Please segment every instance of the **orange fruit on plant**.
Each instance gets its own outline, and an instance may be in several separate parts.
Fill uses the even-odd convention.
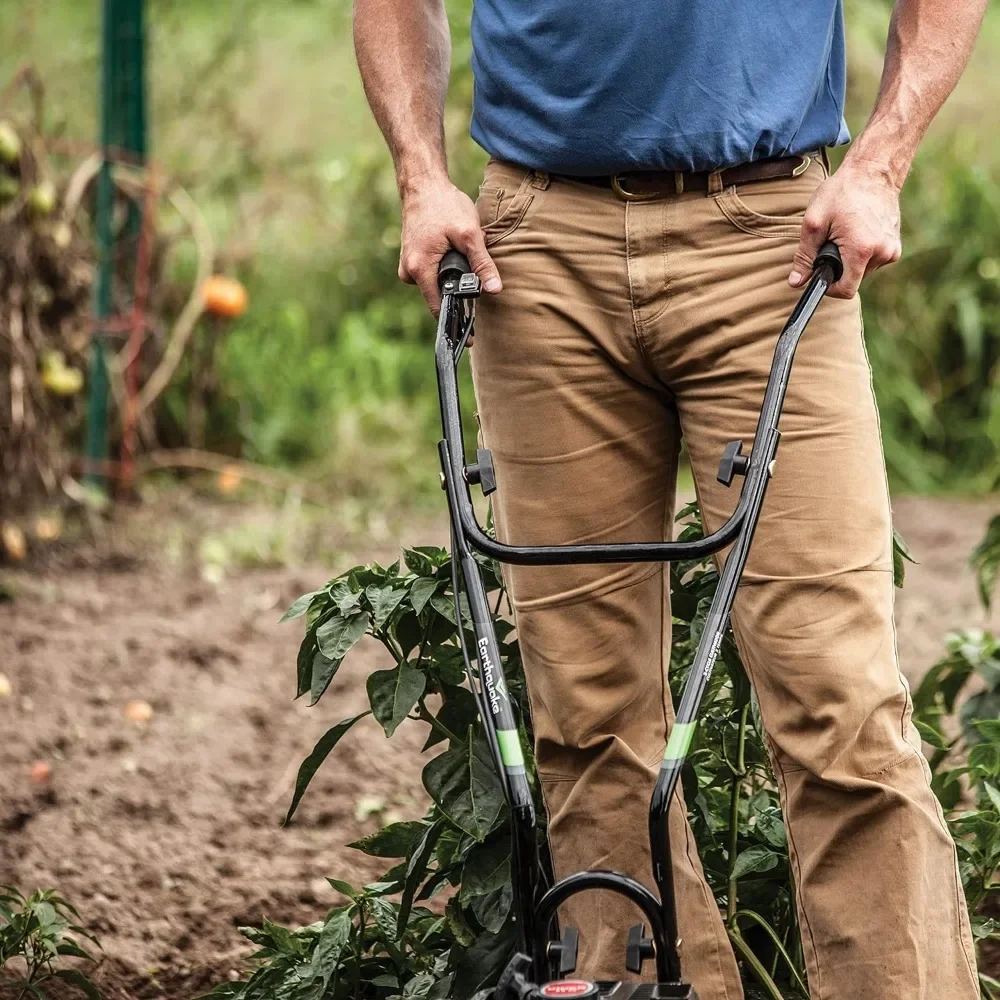
[[[248,304],[248,295],[246,289],[238,280],[224,276],[216,275],[207,279],[203,287],[203,299],[205,311],[213,315],[226,318],[236,318],[244,313]]]
[[[241,484],[242,478],[241,472],[238,466],[232,465],[226,465],[220,471],[218,477],[217,484],[219,491],[225,494],[231,493],[237,489]]]
[[[10,522],[4,522],[0,527],[0,542],[10,559],[15,562],[20,562],[24,560],[27,550],[27,545],[23,531],[16,525]]]

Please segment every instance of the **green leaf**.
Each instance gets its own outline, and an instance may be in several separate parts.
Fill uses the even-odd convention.
[[[94,957],[85,949],[76,942],[69,938],[64,938],[57,947],[57,953],[61,955],[70,956],[91,961],[95,961]]]
[[[297,658],[297,689],[296,698],[300,697],[311,689],[313,665],[316,656],[319,655],[314,632],[310,631],[306,635],[300,645]]]
[[[84,993],[88,1000],[102,1000],[102,996],[100,992],[91,980],[86,977],[83,973],[75,969],[59,969],[54,972],[55,977],[71,984]]]
[[[481,741],[473,739],[471,731],[467,745],[455,745],[429,762],[423,770],[423,784],[440,809],[454,824],[476,840],[481,842],[495,823],[503,803],[503,792],[487,749]]]
[[[513,900],[513,888],[509,881],[498,886],[488,894],[475,896],[472,900],[470,908],[477,920],[488,932],[497,933],[502,929],[510,914]]]
[[[341,956],[354,930],[353,919],[353,907],[346,907],[333,913],[326,921],[317,943],[308,974],[310,980],[321,979],[325,990],[340,961]]]
[[[456,626],[457,622],[453,597],[442,593],[433,593],[430,599],[431,606],[443,617]],[[459,598],[463,619],[467,623],[471,622],[471,612],[466,595],[462,593]]]
[[[404,559],[407,566],[412,572],[420,576],[426,576],[435,575],[438,569],[448,564],[450,560],[450,555],[448,551],[438,546],[417,546],[410,549],[404,549]]]
[[[780,810],[777,806],[768,806],[753,813],[755,820],[754,830],[761,837],[773,848],[784,851],[787,846],[787,831]]]
[[[331,886],[343,895],[353,900],[358,899],[361,894],[357,889],[348,882],[331,877],[327,877],[326,880]]]
[[[936,749],[942,750],[946,750],[950,749],[950,745],[942,734],[930,724],[914,718],[914,724],[920,735],[922,740]]]
[[[292,800],[282,825],[288,825],[307,787],[318,769],[343,736],[361,719],[370,714],[368,710],[351,718],[344,720],[327,731],[316,744],[313,750],[300,766],[297,776]]]
[[[474,896],[488,894],[511,881],[511,845],[509,836],[504,834],[485,843],[475,845],[467,856],[462,872],[460,898],[463,905],[467,905]]]
[[[326,592],[321,590],[311,592],[303,595],[296,599],[279,620],[279,624],[291,620],[295,619],[305,614],[313,600]]]
[[[440,584],[435,578],[419,577],[412,585],[410,591],[410,602],[415,612],[420,615]]]
[[[385,858],[402,858],[407,857],[417,838],[421,836],[427,827],[422,821],[404,821],[391,824],[368,836],[347,845],[370,856]]]
[[[343,659],[332,660],[317,650],[311,661],[309,686],[310,694],[309,707],[314,706],[324,694],[341,666]]]
[[[371,615],[367,612],[361,612],[348,617],[336,616],[319,627],[316,634],[317,642],[320,650],[328,659],[336,661],[341,660],[366,632],[371,620]]]
[[[349,579],[339,579],[329,590],[330,597],[342,616],[349,616],[360,604],[363,594],[363,589],[359,584],[355,585],[352,580],[357,571],[352,571],[348,575]]]
[[[732,878],[738,879],[750,873],[770,871],[777,866],[780,857],[772,850],[762,846],[755,846],[742,851],[737,858],[732,873]]]
[[[1000,743],[1000,719],[992,719],[984,718],[975,720],[971,723],[984,739],[996,743]]]
[[[427,865],[437,839],[444,828],[444,820],[438,819],[427,827],[425,833],[415,846],[408,858],[400,906],[397,916],[397,937],[401,937],[408,922],[415,894],[427,874]]]
[[[476,698],[468,688],[448,684],[444,688],[444,701],[436,717],[442,725],[455,734],[465,734],[471,726],[476,726],[479,710]],[[422,750],[427,750],[447,738],[436,729],[431,729]]]
[[[434,976],[428,973],[420,973],[408,982],[404,988],[404,997],[408,998],[413,997],[425,997],[436,981]]]
[[[983,786],[995,810],[1000,814],[1000,791],[990,783],[984,781]]]
[[[979,743],[969,751],[968,762],[969,769],[982,777],[1000,777],[1000,744],[992,743]]]
[[[334,617],[319,627],[316,634],[319,651],[312,664],[310,691],[310,706],[315,705],[325,692],[343,661],[347,653],[366,632],[371,617],[367,611],[348,618]]]
[[[511,958],[516,942],[514,927],[508,922],[499,933],[481,935],[470,948],[461,951],[456,964],[455,979],[452,986],[453,996],[459,1000],[465,1000],[484,987],[494,985],[500,974]]]
[[[985,608],[990,608],[1000,569],[1000,515],[996,515],[989,523],[986,535],[973,552],[970,558],[971,565],[976,574],[979,596]]]
[[[366,907],[373,918],[380,934],[386,943],[394,943],[400,939],[397,927],[398,906],[383,898],[377,897],[371,897],[366,902]]]
[[[406,589],[390,586],[379,587],[369,586],[366,590],[366,596],[371,606],[373,615],[373,628],[376,632],[381,630],[389,618],[407,594]]]
[[[905,562],[917,564],[913,556],[901,534],[893,528],[892,543],[893,569],[893,577],[894,585],[898,588],[903,587],[905,578]]]
[[[426,676],[404,660],[398,667],[388,670],[372,672],[367,680],[367,691],[374,716],[383,727],[387,737],[391,737],[401,723],[417,703],[424,692],[426,684]]]

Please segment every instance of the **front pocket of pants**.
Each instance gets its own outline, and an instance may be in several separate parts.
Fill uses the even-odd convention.
[[[748,234],[763,237],[798,239],[803,221],[805,208],[801,205],[801,211],[786,215],[780,214],[765,214],[750,207],[738,193],[735,187],[730,187],[715,197],[715,202],[723,214],[735,227]]]
[[[477,211],[486,246],[490,246],[513,233],[522,222],[534,198],[534,190],[532,186],[533,174],[528,172],[513,191],[503,188],[496,188],[486,185],[481,188],[476,203]]]

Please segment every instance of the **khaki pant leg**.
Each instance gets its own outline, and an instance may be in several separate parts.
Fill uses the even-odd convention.
[[[857,302],[825,300],[801,341],[788,388],[776,468],[733,613],[737,638],[759,699],[787,822],[812,1000],[922,1000],[933,997],[968,1000],[978,997],[970,932],[954,851],[910,719],[909,691],[898,669],[894,637],[890,508],[875,406]],[[813,172],[796,180],[751,185],[744,190],[678,200],[666,222],[671,296],[650,337],[657,369],[673,390],[708,527],[717,527],[733,508],[741,479],[728,491],[714,479],[725,442],[739,437],[750,445],[777,334],[799,295],[786,282],[802,211],[821,176]]]
[[[672,521],[678,440],[675,414],[661,386],[651,377],[634,330],[628,292],[623,206],[608,192],[535,178],[513,167],[491,164],[478,202],[481,219],[505,285],[501,296],[480,298],[472,359],[483,438],[493,454],[498,484],[494,505],[498,536],[517,544],[626,541],[667,537]],[[652,886],[647,820],[649,801],[665,739],[669,702],[665,679],[670,633],[667,575],[660,565],[506,567],[530,694],[538,765],[548,812],[550,842],[557,878],[581,869],[615,868]],[[704,1000],[742,997],[737,970],[716,905],[706,885],[680,801],[672,812],[675,871],[687,972]],[[641,918],[628,903],[608,893],[580,895],[564,907],[563,920],[581,930],[581,973],[599,979],[623,978],[626,929]]]

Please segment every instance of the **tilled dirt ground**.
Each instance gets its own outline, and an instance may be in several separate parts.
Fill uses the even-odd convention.
[[[196,567],[178,567],[133,542],[64,555],[47,565],[4,574],[16,597],[0,607],[0,669],[11,681],[14,693],[0,702],[0,880],[24,887],[56,886],[80,906],[84,920],[102,939],[105,957],[97,976],[109,998],[193,998],[241,967],[250,949],[235,928],[267,917],[278,922],[308,923],[322,916],[336,898],[324,874],[359,881],[379,873],[379,865],[343,845],[392,818],[418,816],[423,808],[420,785],[422,726],[410,723],[390,742],[370,719],[359,724],[317,776],[291,827],[279,827],[298,765],[327,727],[367,705],[363,681],[381,651],[364,645],[350,658],[321,704],[313,709],[292,700],[299,624],[277,625],[283,606],[330,575],[321,567],[231,571],[220,583],[206,580]],[[903,499],[896,504],[896,521],[918,559],[897,602],[899,649],[905,673],[915,678],[938,657],[944,633],[952,627],[985,624],[966,560],[998,503]],[[146,724],[127,721],[124,706],[134,698],[150,703],[154,714]],[[440,541],[443,526],[432,522],[407,535],[406,543]],[[50,780],[31,781],[33,762],[51,763]],[[382,543],[366,555],[383,558],[391,553]]]

